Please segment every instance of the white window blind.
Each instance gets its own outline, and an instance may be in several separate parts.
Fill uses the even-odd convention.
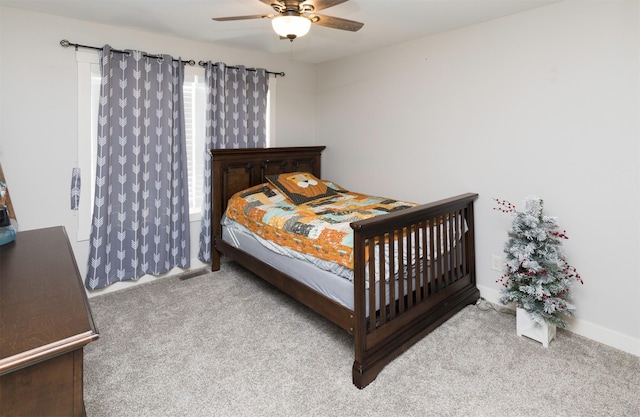
[[[98,56],[96,52],[76,51],[76,58],[78,69],[78,150],[76,165],[80,168],[81,178],[81,187],[79,204],[77,213],[78,227],[76,237],[78,241],[88,240],[90,236],[93,199],[95,184],[95,163],[96,157],[98,98],[100,93],[100,76]]]
[[[206,88],[206,84],[204,80],[204,70],[201,68],[195,68],[187,67],[185,70],[185,78],[183,86],[183,93],[185,109],[185,125],[187,156],[189,199],[190,214],[194,217],[199,218],[203,195],[203,170],[205,154],[206,151],[204,146],[205,128]]]

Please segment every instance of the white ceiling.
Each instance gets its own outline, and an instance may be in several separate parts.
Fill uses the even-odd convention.
[[[210,19],[214,17],[267,14],[274,11],[259,0],[0,0],[0,5],[111,25],[136,28],[141,30],[205,42],[223,46],[279,54],[304,62],[317,63],[331,60],[437,33],[485,21],[547,5],[560,0],[354,0],[320,11],[321,14],[363,22],[365,26],[357,32],[350,32],[313,25],[309,34],[294,41],[282,40],[272,31],[270,21],[266,19],[218,22]],[[82,43],[81,39],[71,39],[72,42]],[[121,48],[131,47],[123,44]]]

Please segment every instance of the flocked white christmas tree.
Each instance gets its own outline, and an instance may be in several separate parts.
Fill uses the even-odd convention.
[[[582,284],[582,280],[576,269],[566,262],[562,248],[562,240],[567,239],[566,231],[559,232],[557,218],[543,215],[543,201],[538,198],[529,198],[525,200],[523,211],[519,211],[508,201],[495,199],[498,205],[495,210],[513,214],[512,228],[508,234],[508,239],[504,248],[506,255],[505,272],[499,281],[503,286],[500,302],[504,304],[514,303],[529,312],[533,320],[539,323],[543,321],[563,328],[568,326],[563,316],[571,316],[575,308],[569,301],[571,285],[576,280]]]

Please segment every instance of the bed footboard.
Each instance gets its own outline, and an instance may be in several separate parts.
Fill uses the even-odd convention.
[[[470,193],[378,217],[353,223],[354,239],[354,274],[355,360],[353,366],[353,383],[361,389],[373,381],[383,367],[424,336],[469,304],[476,302],[480,292],[476,289],[473,202],[478,195]]]

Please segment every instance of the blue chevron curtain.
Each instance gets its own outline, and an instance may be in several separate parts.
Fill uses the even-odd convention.
[[[107,45],[99,52],[102,78],[98,123],[98,150],[96,170],[96,182],[90,244],[89,264],[84,286],[91,290],[105,287],[119,281],[134,280],[145,274],[160,275],[176,266],[186,268],[190,261],[189,215],[182,88],[184,64],[168,55],[148,57],[141,51],[116,52]]]
[[[199,252],[198,259],[209,264],[211,259],[211,162],[208,149],[243,148],[262,148],[267,146],[267,97],[269,82],[269,77],[266,69],[247,69],[243,66],[231,67],[219,62],[214,64],[210,60],[205,66],[205,79],[207,83],[207,94],[204,185]]]

